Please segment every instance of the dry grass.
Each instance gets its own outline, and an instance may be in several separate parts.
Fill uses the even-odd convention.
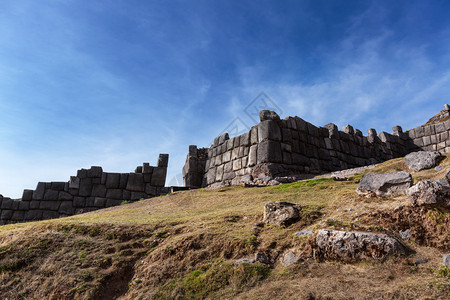
[[[442,251],[450,251],[449,231],[450,215],[449,211],[417,210],[410,208],[402,214],[393,214],[393,208],[401,204],[408,208],[408,200],[403,195],[384,198],[360,198],[355,192],[360,175],[355,175],[351,180],[335,182],[330,179],[319,179],[263,188],[229,187],[214,191],[198,190],[186,191],[81,215],[61,219],[4,226],[0,226],[0,294],[7,299],[111,299],[118,297],[125,299],[180,298],[303,299],[443,299],[450,296],[450,279],[437,274]],[[310,240],[292,235],[302,229],[332,228],[387,232],[394,235],[405,226],[412,227],[412,237],[407,243],[416,253],[412,258],[396,257],[382,263],[361,262],[352,264],[315,261],[311,255]],[[272,226],[254,227],[262,218],[262,208],[267,201],[287,201],[299,204],[303,208],[300,221],[286,228]],[[235,264],[234,259],[251,256],[261,250],[274,259],[289,248],[296,248],[304,252],[304,262],[286,268],[276,262],[272,268],[261,264]],[[385,172],[407,170],[401,159],[395,159],[378,166],[369,172]],[[445,170],[436,173],[434,169],[413,173],[415,181],[426,178],[444,178]],[[415,259],[427,259],[428,263],[418,266],[414,265]],[[440,165],[450,165],[450,160],[447,156]]]

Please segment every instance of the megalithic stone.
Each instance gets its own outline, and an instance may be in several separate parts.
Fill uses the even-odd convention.
[[[157,166],[160,167],[166,167],[168,166],[169,154],[160,154],[159,157]]]

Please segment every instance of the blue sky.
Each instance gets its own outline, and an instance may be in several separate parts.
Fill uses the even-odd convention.
[[[0,6],[0,193],[5,196],[20,197],[24,188],[34,189],[38,181],[67,181],[79,168],[100,165],[109,172],[130,172],[144,161],[155,165],[159,153],[170,153],[168,183],[175,184],[183,166],[189,143],[206,146],[236,119],[243,128],[256,124],[245,112],[245,108],[263,91],[280,109],[282,117],[297,115],[318,126],[332,122],[341,127],[349,123],[365,132],[370,128],[390,132],[394,124],[409,129],[424,123],[450,101],[450,1],[206,1],[198,0],[172,1],[122,0],[110,1],[67,0],[1,0]]]

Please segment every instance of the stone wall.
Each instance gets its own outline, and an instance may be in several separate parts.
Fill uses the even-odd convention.
[[[119,205],[124,201],[134,201],[152,197],[167,193],[169,189],[164,187],[165,183],[168,163],[168,154],[160,154],[157,166],[153,167],[146,163],[136,168],[135,172],[129,173],[111,173],[103,172],[102,167],[94,166],[89,169],[79,169],[76,176],[72,176],[68,182],[39,182],[35,190],[24,190],[22,199],[16,200],[0,196],[0,224],[57,218],[91,211],[107,207]]]
[[[200,188],[203,184],[203,177],[207,159],[208,159],[208,148],[202,148],[198,149],[194,144],[189,147],[189,153],[188,153],[185,165],[183,168],[183,176],[184,186],[187,187]]]
[[[384,132],[377,133],[375,129],[368,129],[368,136],[363,136],[362,132],[347,124],[340,132],[336,125],[330,123],[322,127],[317,127],[298,117],[288,117],[282,120],[274,113],[269,113],[260,112],[261,122],[253,127],[248,132],[236,137],[230,138],[227,133],[216,138],[212,146],[207,150],[208,154],[204,170],[199,171],[196,165],[195,174],[190,162],[189,154],[183,170],[184,178],[194,177],[203,172],[203,180],[202,187],[226,184],[238,184],[258,177],[269,176],[273,177],[303,174],[315,174],[352,168],[378,163],[394,158],[401,157],[411,152],[419,150],[431,150],[450,151],[449,133],[450,129],[450,121],[432,125],[421,126],[404,133],[400,126],[394,126],[392,134]],[[442,114],[449,114],[447,105]],[[186,186],[190,186],[189,180],[185,180]]]

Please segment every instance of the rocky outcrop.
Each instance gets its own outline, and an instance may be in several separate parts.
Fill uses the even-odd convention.
[[[424,180],[418,183],[407,190],[406,193],[410,199],[412,206],[424,206],[439,207],[450,208],[450,186],[446,183],[440,181]]]
[[[272,224],[280,226],[287,226],[293,223],[299,219],[299,211],[302,209],[296,205],[292,203],[284,202],[267,202],[264,207],[264,222],[267,224]]]
[[[319,253],[322,257],[347,261],[354,261],[364,259],[384,260],[389,255],[404,253],[407,252],[407,248],[394,238],[384,234],[380,234],[361,232],[350,232],[324,229],[320,229],[316,238],[316,243],[319,250]]]
[[[435,167],[438,163],[442,155],[439,152],[435,151],[417,151],[419,152],[414,152],[407,155],[406,155],[404,159],[405,163],[410,170],[417,172],[422,170],[431,168]]]
[[[385,196],[400,193],[404,193],[408,188],[412,186],[413,182],[411,174],[401,171],[403,172],[381,173],[369,173],[365,175],[361,180],[356,191],[359,195],[364,196]]]
[[[296,263],[301,260],[301,258],[298,254],[295,249],[288,249],[280,258],[280,263],[285,267],[293,264]]]

